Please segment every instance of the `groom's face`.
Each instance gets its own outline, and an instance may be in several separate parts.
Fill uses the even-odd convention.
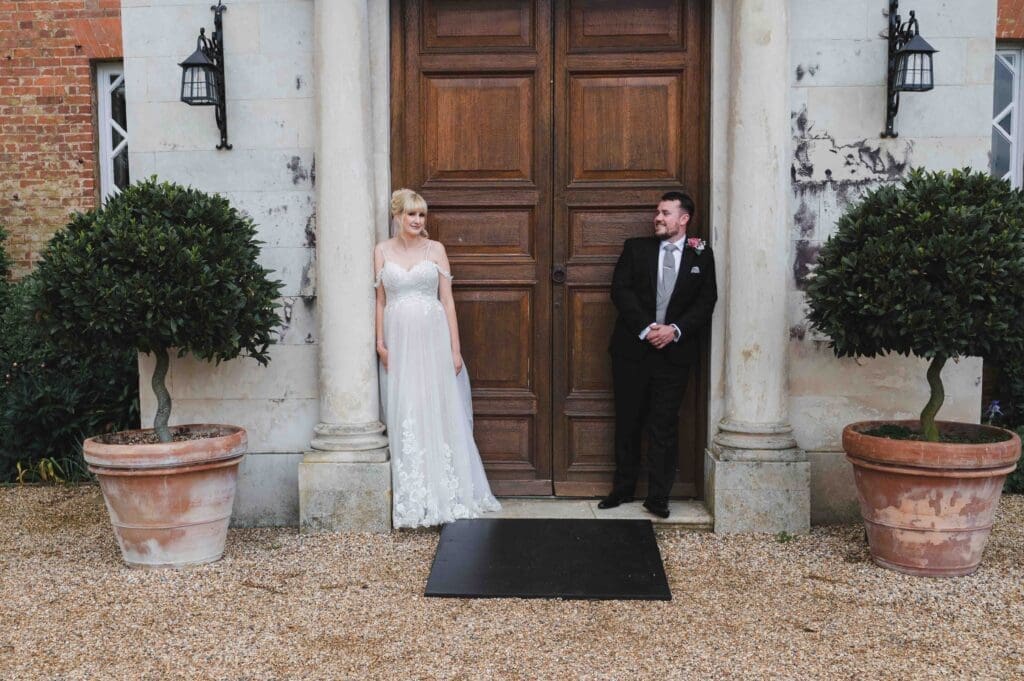
[[[686,226],[689,220],[689,214],[684,211],[679,201],[673,200],[671,201],[661,201],[658,205],[654,221],[655,235],[662,240],[670,240],[686,234]]]

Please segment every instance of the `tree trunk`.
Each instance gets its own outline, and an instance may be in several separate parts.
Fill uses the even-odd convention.
[[[161,348],[154,351],[157,361],[152,378],[151,385],[157,400],[157,408],[154,421],[154,429],[161,443],[171,442],[172,438],[168,423],[172,404],[170,395],[165,385],[165,379],[169,366],[169,356],[166,348]]]
[[[930,398],[922,412],[920,418],[922,433],[927,441],[935,442],[939,441],[939,433],[935,418],[944,401],[944,390],[940,375],[947,358],[940,355],[932,359],[927,372],[927,378],[930,389]]]

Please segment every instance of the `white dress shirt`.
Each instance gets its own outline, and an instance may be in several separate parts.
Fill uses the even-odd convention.
[[[675,240],[667,240],[662,243],[659,248],[658,267],[658,285],[662,282],[664,259],[667,245],[671,244],[675,246],[673,255],[675,262],[675,268],[678,283],[679,269],[681,265],[682,252],[685,245],[686,234],[684,233]],[[676,324],[670,324],[675,330],[675,338],[673,342],[678,342],[681,337],[681,331]],[[650,325],[639,334],[639,339],[644,340],[650,331]]]

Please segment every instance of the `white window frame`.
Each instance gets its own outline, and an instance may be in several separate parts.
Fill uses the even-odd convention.
[[[103,62],[96,65],[96,82],[97,120],[99,136],[99,152],[100,196],[103,201],[120,192],[114,181],[114,157],[123,149],[127,147],[129,139],[128,132],[112,118],[110,93],[124,82],[124,71],[123,62]],[[123,138],[116,148],[112,148],[112,133],[115,129]],[[114,81],[110,82],[113,75]]]
[[[1021,119],[1024,114],[1024,65],[1024,46],[1010,43],[997,45],[995,60],[1002,62],[1005,67],[1009,69],[1013,75],[1012,97],[1009,105],[1001,111],[993,112],[992,129],[1004,137],[1008,137],[1011,145],[1009,172],[1001,179],[1008,179],[1013,187],[1020,188],[1024,185],[1024,123]],[[1011,133],[1009,136],[996,122],[1008,112],[1012,113]],[[1015,55],[1014,64],[1010,64],[1003,56]]]

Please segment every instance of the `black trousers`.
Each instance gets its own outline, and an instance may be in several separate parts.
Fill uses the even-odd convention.
[[[678,454],[678,416],[690,372],[690,366],[669,363],[661,353],[652,349],[640,360],[613,355],[612,362],[616,420],[615,435],[615,451],[616,467],[612,493],[621,496],[633,496],[640,468],[640,453],[641,435],[646,424],[648,433],[648,498],[668,498],[675,479]]]

